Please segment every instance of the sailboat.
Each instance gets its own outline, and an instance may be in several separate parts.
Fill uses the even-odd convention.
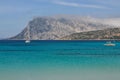
[[[30,43],[31,42],[30,39],[30,27],[28,25],[27,30],[27,38],[25,42],[26,43]]]
[[[106,46],[116,46],[116,44],[114,42],[113,44],[111,40],[109,41],[108,41],[103,45]],[[111,35],[110,31],[109,34],[110,35]]]
[[[116,44],[111,42],[111,41],[107,42],[103,45],[108,46],[116,46]]]
[[[30,40],[26,40],[25,43],[30,43]]]

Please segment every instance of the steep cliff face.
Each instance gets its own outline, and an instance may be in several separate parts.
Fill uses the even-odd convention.
[[[27,27],[31,28],[29,29],[30,33],[30,38],[33,40],[54,40],[59,39],[67,35],[69,35],[75,33],[82,32],[86,31],[99,30],[107,28],[110,28],[114,26],[111,26],[104,24],[96,19],[88,17],[36,17],[38,18],[34,18],[31,22],[30,20],[27,26],[22,32],[15,36],[9,39],[23,40],[27,38]]]

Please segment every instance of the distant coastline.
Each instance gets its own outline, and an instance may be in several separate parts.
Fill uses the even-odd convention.
[[[102,40],[94,39],[87,39],[89,40],[85,39],[80,39],[78,40],[30,40],[33,41],[120,41],[120,39],[100,39]],[[26,41],[24,40],[17,40],[13,39],[15,40],[7,39],[1,39],[0,41]]]
[[[78,17],[73,16],[69,16],[65,17],[66,16],[59,16],[61,17],[56,16],[56,17],[51,16],[49,17],[37,17],[30,21],[28,23],[24,29],[21,32],[14,36],[8,39],[15,40],[26,40],[28,38],[28,34],[31,40],[97,40],[120,39],[120,28],[116,28],[120,26],[115,26],[110,24],[104,23],[103,19],[96,18],[90,17],[84,17],[76,16]],[[29,35],[28,33],[29,31]]]

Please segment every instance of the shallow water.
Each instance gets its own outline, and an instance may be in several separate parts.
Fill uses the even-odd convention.
[[[0,41],[0,80],[120,80],[120,42],[116,41],[116,46],[114,47],[108,47],[104,46],[105,41],[33,41],[29,44],[25,44],[24,41]]]

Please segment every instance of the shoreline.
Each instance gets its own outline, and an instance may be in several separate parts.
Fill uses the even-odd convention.
[[[95,39],[81,39],[79,40],[30,40],[33,41],[120,41],[120,39],[110,39],[112,40],[108,39],[103,39],[99,40]],[[15,40],[5,39],[1,39],[0,41],[24,41],[26,40],[21,40],[13,39]]]

